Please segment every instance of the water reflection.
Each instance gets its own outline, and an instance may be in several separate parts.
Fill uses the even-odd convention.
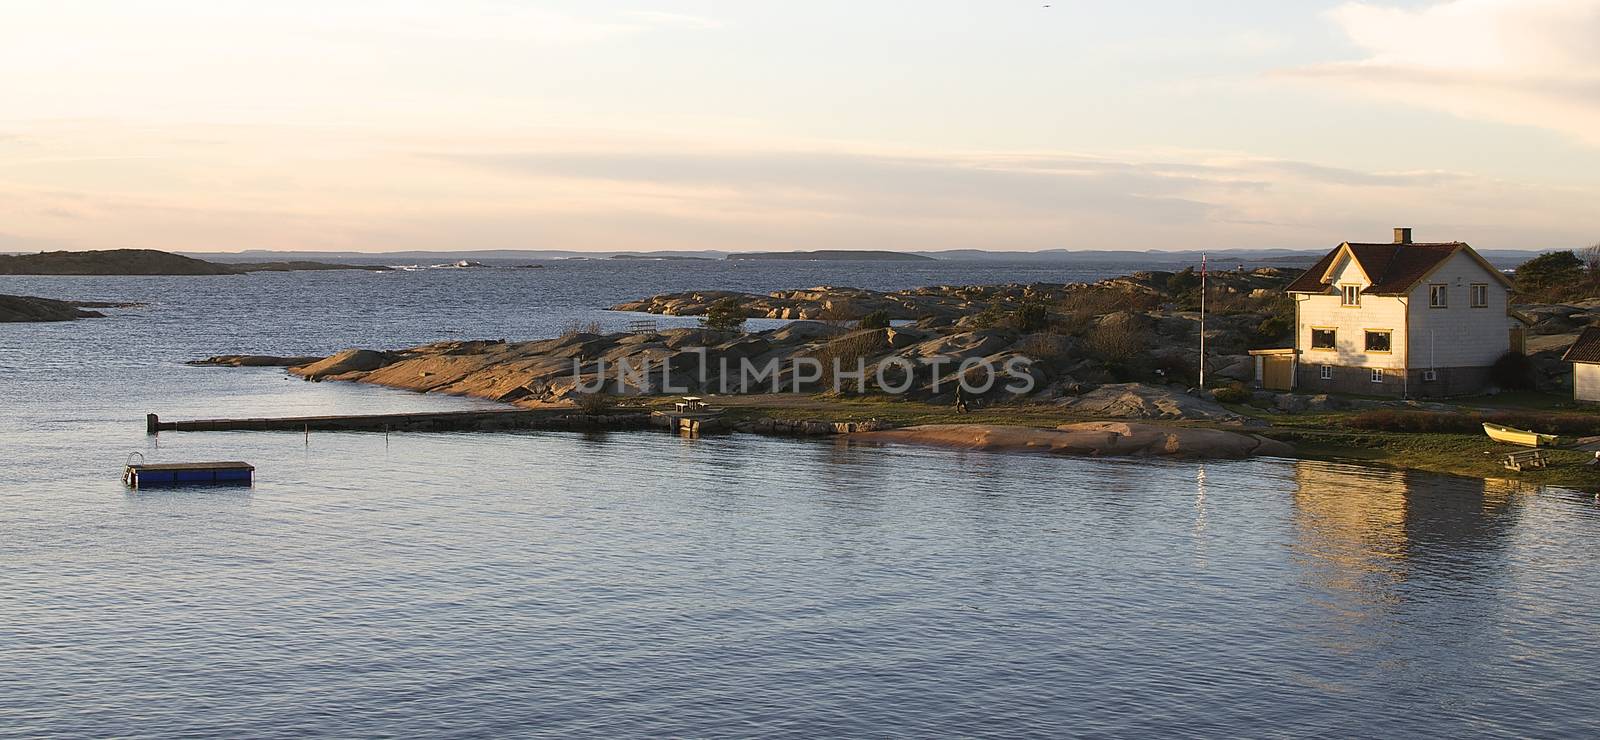
[[[1295,465],[1293,550],[1302,565],[1301,574],[1310,586],[1327,595],[1328,608],[1345,614],[1373,616],[1361,607],[1400,606],[1409,595],[1429,591],[1415,580],[1465,582],[1483,587],[1504,576],[1505,552],[1518,519],[1523,495],[1514,484],[1303,461]]]

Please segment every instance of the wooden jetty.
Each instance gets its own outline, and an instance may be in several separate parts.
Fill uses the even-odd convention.
[[[245,462],[230,461],[226,462],[203,462],[168,464],[128,464],[123,475],[124,484],[133,488],[152,486],[198,485],[252,485],[255,467]]]
[[[568,409],[495,409],[466,411],[405,413],[366,415],[215,419],[162,421],[157,414],[147,414],[147,433],[154,434],[165,431],[290,431],[294,432],[331,431],[386,432],[393,431],[459,431],[617,429],[647,428],[650,424],[650,415],[643,412],[621,412],[610,414],[581,414]]]

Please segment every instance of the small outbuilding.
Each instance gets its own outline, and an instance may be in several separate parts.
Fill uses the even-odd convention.
[[[1573,364],[1573,385],[1574,399],[1579,402],[1592,403],[1600,403],[1600,327],[1592,327],[1584,330],[1576,342],[1565,354],[1562,359]]]

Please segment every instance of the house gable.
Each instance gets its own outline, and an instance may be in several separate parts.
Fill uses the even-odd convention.
[[[1354,265],[1362,276],[1363,294],[1401,296],[1409,294],[1415,286],[1457,254],[1464,253],[1497,283],[1509,289],[1510,281],[1466,244],[1460,242],[1379,244],[1346,242],[1328,253],[1303,274],[1286,287],[1286,293],[1325,294],[1336,288],[1335,276],[1343,275],[1343,281],[1350,282],[1348,265]]]

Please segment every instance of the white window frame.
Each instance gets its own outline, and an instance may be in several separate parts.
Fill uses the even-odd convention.
[[[1430,284],[1429,307],[1439,309],[1448,308],[1448,302],[1449,288],[1448,284]]]
[[[1325,381],[1329,381],[1333,379],[1333,367],[1330,365],[1321,365],[1319,375],[1321,380]]]
[[[1470,285],[1469,292],[1470,298],[1469,302],[1472,308],[1487,308],[1489,303],[1488,299],[1489,287],[1487,283],[1474,283]]]
[[[1382,368],[1371,368],[1371,382],[1375,384],[1380,384],[1384,383],[1384,374]]]
[[[1352,284],[1340,285],[1341,291],[1341,306],[1346,307],[1360,307],[1361,286]]]

